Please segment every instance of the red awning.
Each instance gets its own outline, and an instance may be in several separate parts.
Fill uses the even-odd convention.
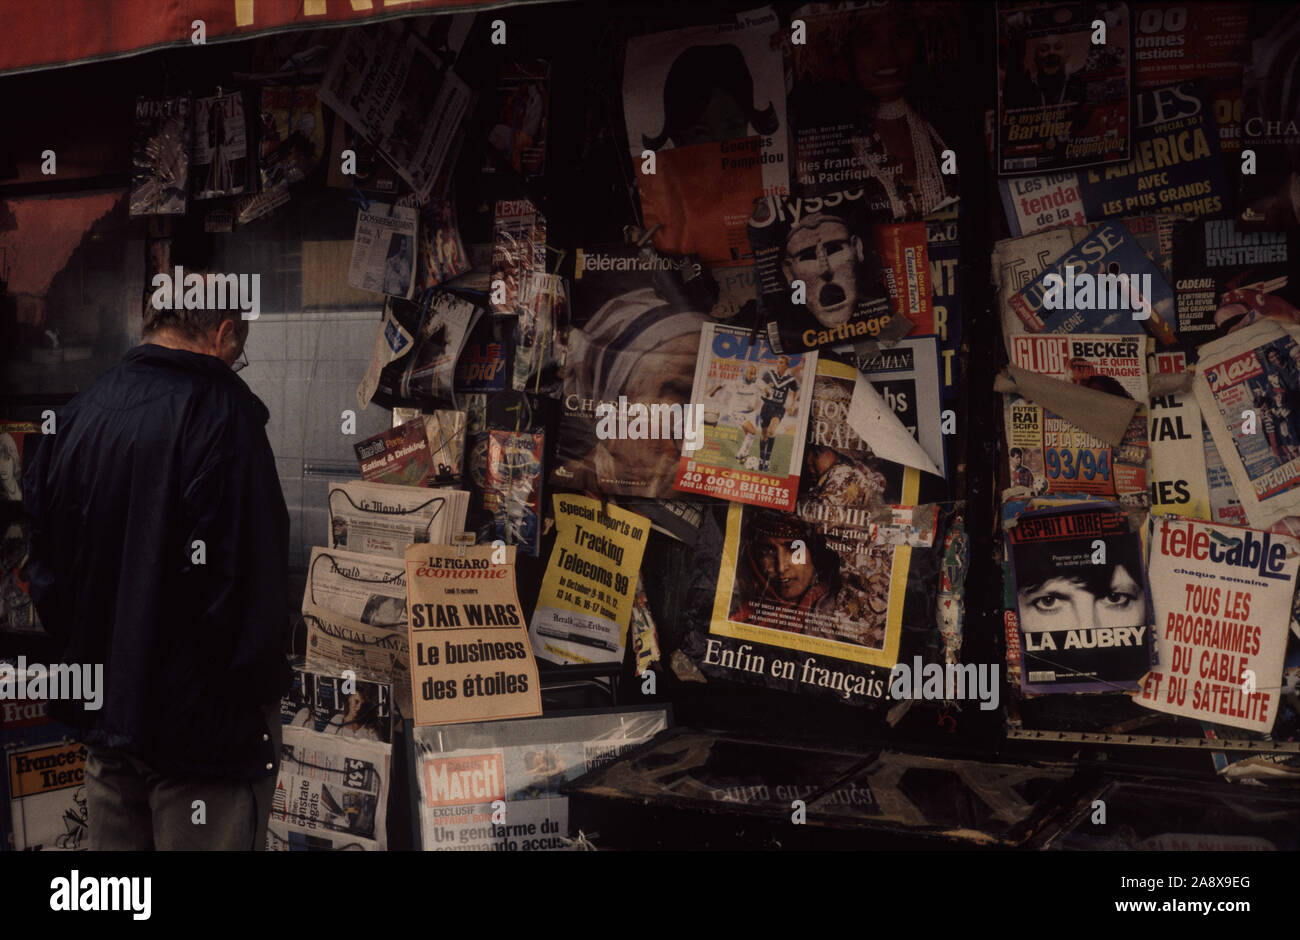
[[[509,6],[510,2],[485,3],[480,0],[3,0],[0,4],[0,74],[126,56],[158,48],[193,45],[194,22],[202,19],[207,42],[245,38],[272,32],[433,12],[451,12]]]

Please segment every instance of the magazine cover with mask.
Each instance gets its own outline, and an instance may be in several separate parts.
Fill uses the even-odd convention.
[[[760,318],[770,343],[777,352],[796,353],[847,342],[860,342],[879,335],[894,315],[861,188],[812,197],[771,197],[759,203],[747,225],[758,277]]]

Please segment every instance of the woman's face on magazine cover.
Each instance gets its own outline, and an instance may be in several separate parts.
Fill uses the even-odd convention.
[[[873,16],[854,30],[852,41],[853,71],[858,85],[878,101],[889,101],[901,97],[909,82],[917,54],[917,36],[915,30],[907,20],[893,12],[884,12]]]
[[[771,591],[783,600],[789,602],[797,601],[812,585],[814,577],[814,566],[806,557],[809,553],[805,546],[800,552],[804,560],[795,562],[796,549],[792,540],[762,535],[754,549],[761,570]]]
[[[1053,577],[1018,594],[1023,630],[1027,632],[1059,630],[1141,626],[1145,619],[1145,598],[1143,589],[1122,565],[1116,565],[1104,594],[1093,594],[1083,583],[1068,576]]]
[[[639,402],[649,406],[655,404],[688,406],[701,335],[697,332],[681,335],[663,344],[642,358],[622,391],[630,405]],[[604,441],[621,475],[629,478],[663,482],[663,493],[669,489],[680,457],[681,440],[661,438],[657,439],[626,440],[617,438]],[[618,395],[605,395],[606,400],[617,401]]]

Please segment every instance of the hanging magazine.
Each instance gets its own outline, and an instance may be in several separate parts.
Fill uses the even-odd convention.
[[[373,29],[346,29],[320,88],[320,99],[378,148],[415,192],[420,202],[427,202],[453,148],[454,138],[473,98],[468,86],[444,66],[418,36],[405,30],[402,21],[389,21]]]
[[[779,352],[799,352],[840,343],[865,340],[878,335],[892,317],[890,295],[876,248],[876,240],[859,189],[815,197],[770,197],[757,205],[747,226],[759,280],[760,313],[771,346]]]
[[[773,40],[780,28],[775,11],[766,7],[738,14],[734,21],[714,26],[700,26],[632,38],[628,41],[623,78],[623,103],[629,150],[635,166],[645,228],[659,225],[653,243],[658,250],[674,254],[698,254],[705,262],[726,263],[748,259],[745,225],[755,199],[789,192],[785,96],[781,50]]]
[[[241,194],[249,190],[249,147],[242,93],[233,93],[195,99],[195,125],[192,173],[194,199],[202,199]]]
[[[1242,149],[1254,151],[1258,163],[1254,174],[1241,174],[1239,224],[1243,229],[1275,231],[1300,229],[1300,99],[1297,95],[1295,64],[1300,51],[1300,11],[1292,5],[1252,4],[1251,9],[1250,41],[1243,59],[1243,92]]]
[[[129,206],[130,216],[185,214],[189,189],[192,137],[191,108],[193,103],[189,97],[178,96],[166,98],[136,98],[132,162],[132,179]]]

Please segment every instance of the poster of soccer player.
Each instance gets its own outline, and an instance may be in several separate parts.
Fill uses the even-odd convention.
[[[690,407],[696,411],[701,432],[694,441],[686,441],[673,488],[678,490],[788,511],[794,508],[810,411],[812,382],[816,371],[816,352],[782,356],[774,352],[765,338],[745,329],[719,324],[705,324],[702,334]]]

